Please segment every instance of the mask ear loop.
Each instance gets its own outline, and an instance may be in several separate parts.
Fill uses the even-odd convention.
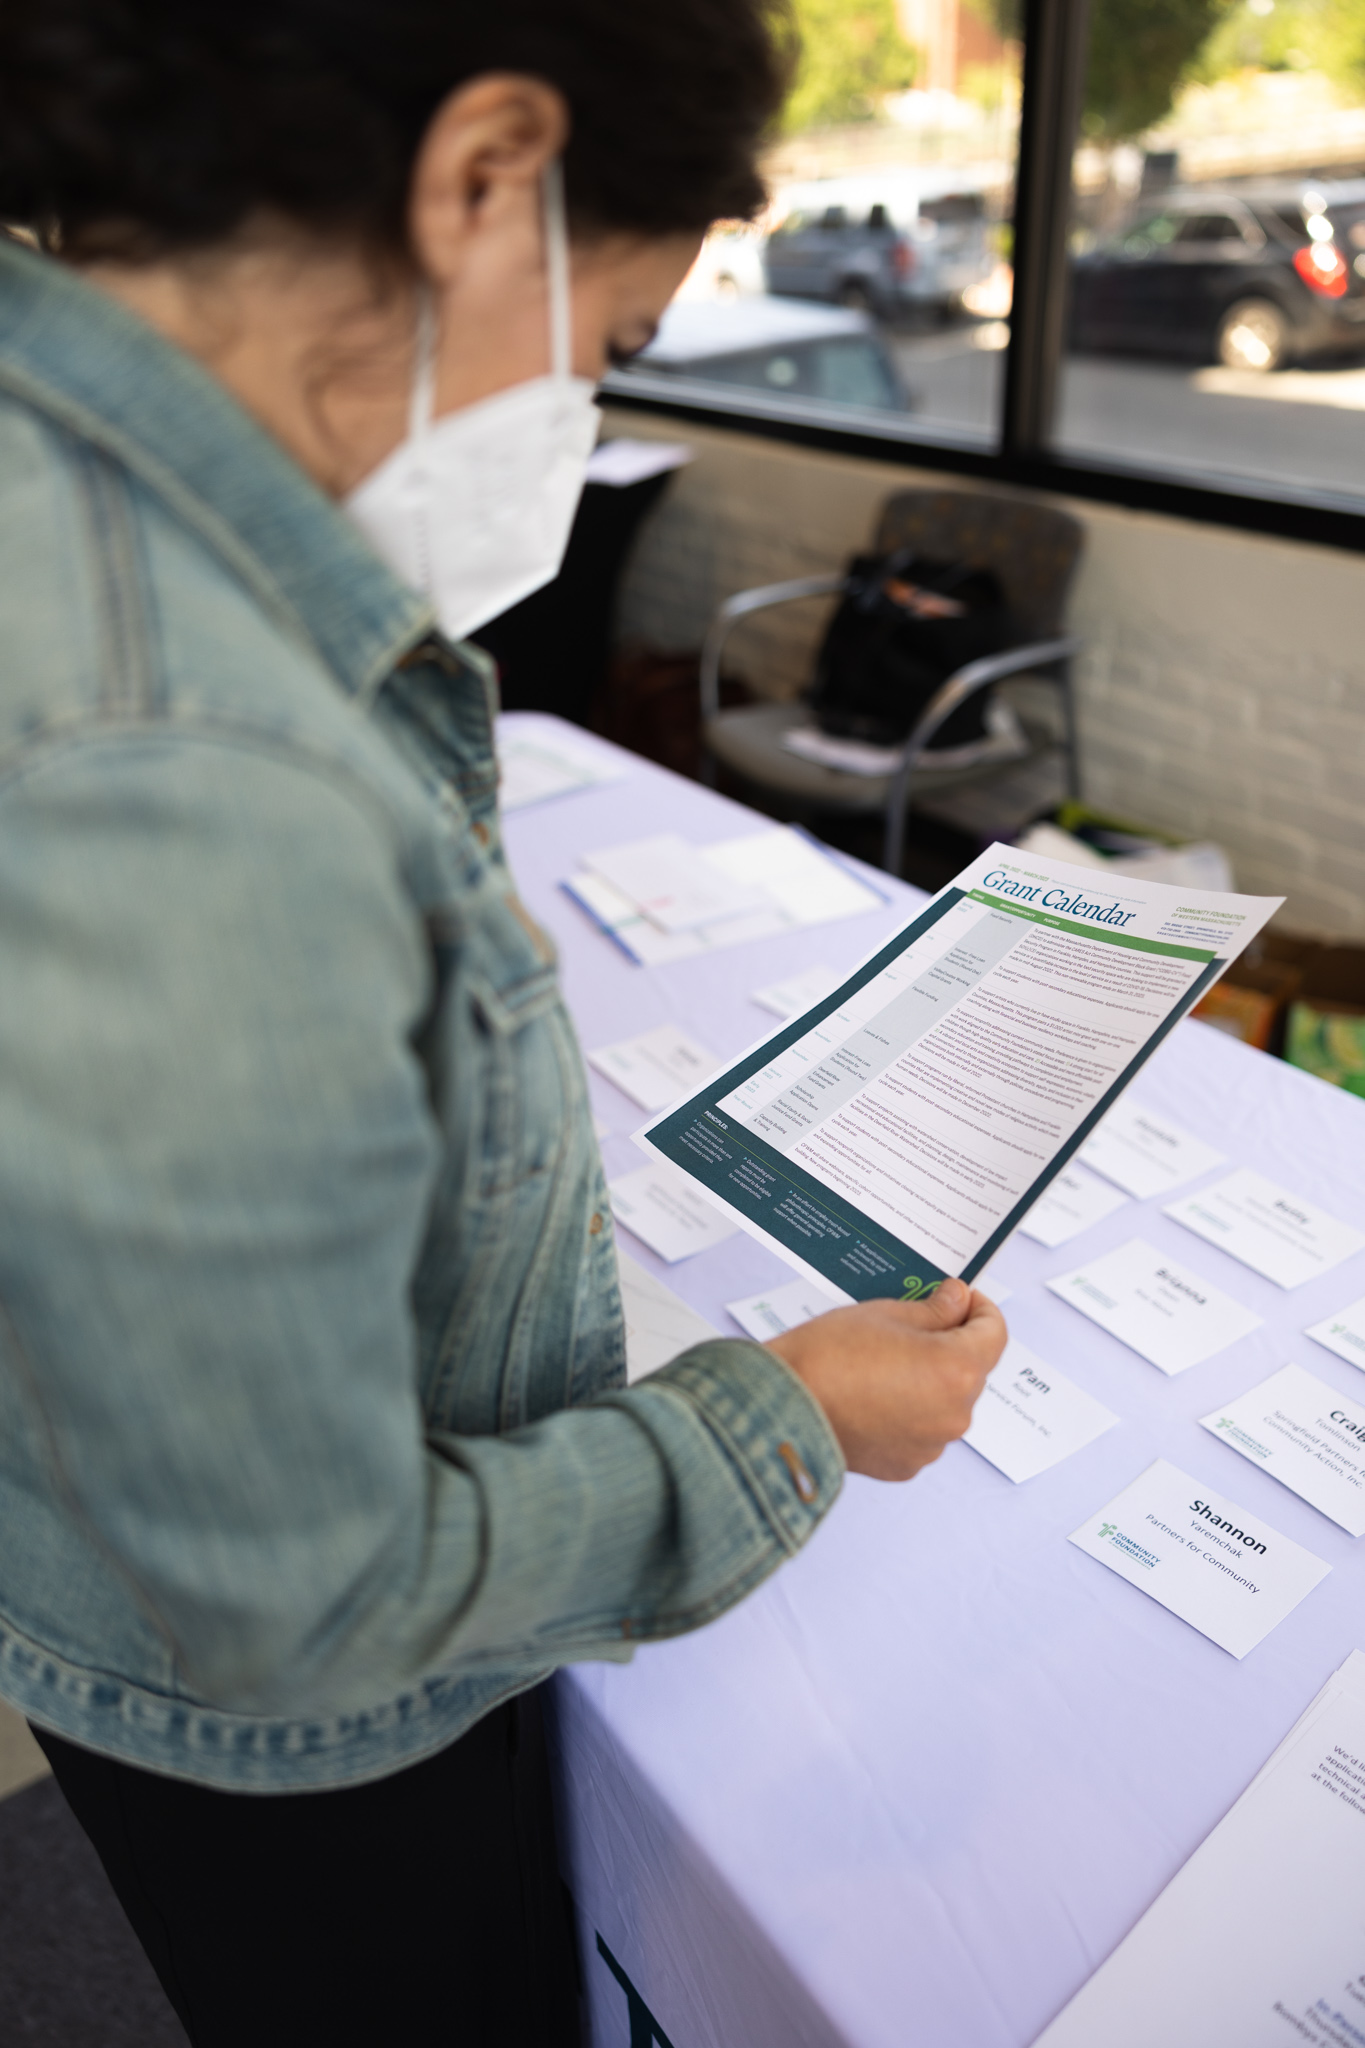
[[[557,158],[544,169],[542,184],[550,323],[551,371],[556,378],[566,378],[572,375],[571,299],[568,238],[562,162]]]
[[[414,372],[410,394],[408,428],[409,439],[418,439],[429,431],[433,422],[437,326],[434,299],[430,288],[424,281],[418,287]]]

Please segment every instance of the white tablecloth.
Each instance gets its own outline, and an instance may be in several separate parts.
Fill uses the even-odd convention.
[[[647,2048],[655,2029],[676,2048],[1023,2048],[1088,1977],[1243,1789],[1327,1676],[1365,1637],[1365,1548],[1199,1427],[1197,1419],[1291,1359],[1358,1399],[1361,1375],[1300,1333],[1365,1292],[1365,1254],[1288,1293],[1163,1217],[1160,1200],[1130,1204],[1055,1252],[1016,1237],[996,1260],[1013,1332],[1124,1418],[1093,1446],[1019,1487],[960,1444],[905,1488],[853,1479],[810,1546],[743,1606],[696,1636],[639,1651],[631,1666],[578,1665],[558,1680],[567,1859],[580,1916],[595,2048]],[[723,1056],[739,1051],[765,1027],[747,992],[818,962],[848,966],[922,899],[900,886],[883,912],[652,971],[632,966],[557,887],[578,851],[672,828],[701,843],[762,822],[716,795],[633,760],[628,780],[525,810],[508,820],[508,850],[528,903],[561,944],[568,995],[586,1048],[673,1019]],[[1327,1580],[1241,1664],[1065,1540],[1157,1456],[1168,1458],[1331,1564]],[[1365,1230],[1365,1104],[1194,1023],[1183,1024],[1139,1078],[1133,1094],[1227,1153]],[[1169,1379],[1043,1289],[1042,1280],[1139,1233],[1262,1315],[1263,1329],[1179,1378]],[[784,1277],[782,1263],[743,1235],[671,1269],[623,1234],[623,1246],[723,1330],[725,1303]],[[609,1175],[637,1167],[639,1110],[594,1073]]]

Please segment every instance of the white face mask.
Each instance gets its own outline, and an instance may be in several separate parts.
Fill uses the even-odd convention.
[[[555,162],[544,174],[545,237],[550,311],[551,372],[433,420],[435,325],[429,299],[419,313],[418,353],[407,438],[344,500],[344,509],[402,581],[430,597],[443,632],[457,640],[554,579],[561,565],[599,423],[593,382],[572,375],[568,240],[560,165]]]

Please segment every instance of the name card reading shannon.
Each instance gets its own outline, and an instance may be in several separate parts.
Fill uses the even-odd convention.
[[[1342,1223],[1302,1197],[1285,1190],[1248,1169],[1239,1169],[1217,1184],[1168,1206],[1164,1213],[1285,1289],[1297,1287],[1365,1248],[1365,1235]]]
[[[985,1383],[964,1442],[1016,1484],[1031,1479],[1089,1444],[1117,1423],[1117,1416],[1022,1344],[1012,1339]]]
[[[1365,1533],[1365,1406],[1345,1398],[1301,1367],[1291,1363],[1246,1394],[1203,1419],[1203,1426],[1242,1456],[1269,1471],[1271,1475],[1356,1538]]]
[[[1331,1567],[1260,1520],[1164,1460],[1158,1460],[1068,1540],[1240,1660],[1261,1642],[1327,1574]]]
[[[1087,1265],[1048,1280],[1047,1287],[1169,1376],[1198,1364],[1259,1327],[1261,1318],[1137,1237]]]

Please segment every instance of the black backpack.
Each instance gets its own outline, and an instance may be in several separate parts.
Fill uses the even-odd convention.
[[[887,745],[902,743],[941,684],[967,662],[1005,650],[1016,638],[998,579],[991,570],[936,560],[905,548],[889,555],[854,557],[847,573],[842,600],[827,631],[818,656],[811,707],[819,727],[827,734]],[[963,746],[986,737],[985,713],[991,692],[983,689],[953,712],[929,742],[929,750]]]

